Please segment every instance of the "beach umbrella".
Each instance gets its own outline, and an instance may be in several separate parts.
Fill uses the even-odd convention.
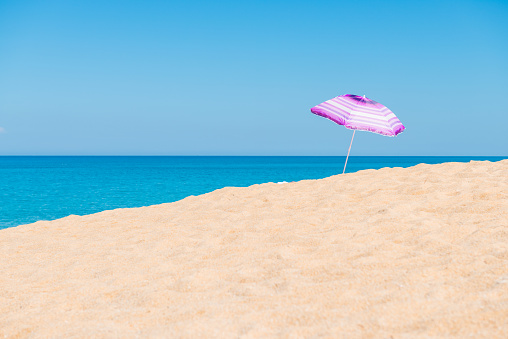
[[[356,130],[360,130],[372,132],[387,136],[393,137],[402,132],[405,128],[393,112],[383,105],[364,96],[345,94],[331,99],[311,108],[311,112],[315,114],[329,119],[354,131],[349,148],[343,172],[344,175],[351,147]]]

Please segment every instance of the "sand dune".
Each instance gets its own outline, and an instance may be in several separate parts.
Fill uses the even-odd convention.
[[[497,162],[451,163],[364,171],[322,179],[282,184],[270,183],[243,188],[226,188],[173,203],[134,209],[119,209],[86,216],[71,216],[51,222],[40,222],[0,231],[0,337],[182,337],[253,338],[257,337],[404,338],[468,337],[481,338],[508,338],[508,160]]]

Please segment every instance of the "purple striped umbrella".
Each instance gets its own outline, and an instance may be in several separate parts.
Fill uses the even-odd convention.
[[[354,136],[356,130],[362,130],[376,133],[387,136],[395,136],[403,131],[405,128],[393,112],[383,105],[373,100],[360,96],[349,94],[345,94],[331,99],[311,108],[311,112],[315,114],[329,119],[354,131],[348,151],[343,173],[345,173],[346,166]]]

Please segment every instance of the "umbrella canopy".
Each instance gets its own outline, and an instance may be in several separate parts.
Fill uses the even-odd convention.
[[[361,96],[349,94],[345,94],[326,101],[312,108],[311,112],[315,114],[329,119],[352,130],[361,130],[368,131],[392,137],[402,132],[405,128],[393,112],[383,105],[373,100]]]
[[[400,121],[390,109],[375,101],[361,96],[349,94],[345,94],[331,99],[311,108],[311,112],[315,114],[329,119],[354,131],[348,151],[343,172],[344,175],[349,155],[356,130],[363,130],[393,137],[402,132],[405,128]]]

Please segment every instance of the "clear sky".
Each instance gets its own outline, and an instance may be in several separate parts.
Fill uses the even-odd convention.
[[[0,0],[0,155],[346,155],[352,132],[326,119],[310,114],[311,107],[340,94],[364,95],[385,105],[395,113],[406,127],[406,131],[393,139],[364,131],[356,134],[351,155],[508,155],[508,1],[297,1],[84,1],[46,1]]]

